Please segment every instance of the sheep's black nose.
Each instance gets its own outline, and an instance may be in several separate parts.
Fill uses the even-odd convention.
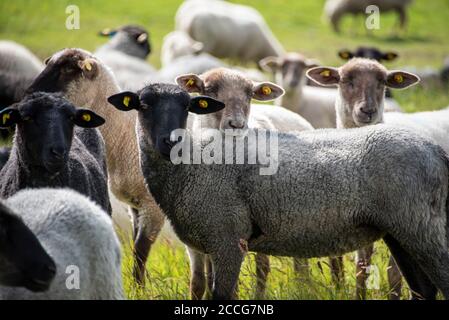
[[[169,137],[165,137],[167,138],[163,138],[163,142],[168,146],[171,148],[177,143],[173,141],[171,141]]]
[[[51,148],[51,150],[50,150],[53,157],[59,160],[63,160],[65,156],[65,150],[63,148],[53,147],[55,148]]]
[[[370,116],[376,113],[377,112],[376,109],[372,108],[361,108],[360,111],[365,114],[369,116]]]
[[[234,129],[243,129],[245,125],[244,121],[235,120],[231,120],[228,122],[229,126],[230,127]]]

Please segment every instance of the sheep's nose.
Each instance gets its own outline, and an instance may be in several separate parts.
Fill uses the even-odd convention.
[[[169,137],[165,137],[164,139],[163,137],[163,142],[168,146],[171,148],[177,143],[175,141],[171,141]]]
[[[360,108],[360,111],[365,114],[369,116],[370,116],[376,113],[377,112],[375,108],[367,107],[364,107]]]
[[[245,125],[245,122],[240,120],[230,120],[228,123],[229,127],[233,128],[234,129],[243,129]]]
[[[59,160],[63,160],[65,156],[65,149],[63,148],[58,147],[55,147],[51,148],[51,153],[53,157]]]

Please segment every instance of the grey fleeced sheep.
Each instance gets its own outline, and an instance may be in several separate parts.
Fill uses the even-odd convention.
[[[220,58],[232,58],[247,62],[257,62],[264,57],[281,55],[285,52],[281,45],[272,33],[265,21],[258,11],[251,7],[215,0],[190,0],[183,3],[177,11],[175,20],[176,24],[176,29],[187,33],[195,40],[204,43],[204,51]]]
[[[50,189],[23,190],[3,202],[18,215],[35,235],[43,247],[56,264],[56,275],[48,290],[41,292],[33,292],[23,288],[13,288],[0,286],[0,299],[14,299],[53,300],[66,299],[70,300],[87,299],[99,300],[120,299],[124,298],[122,285],[120,244],[114,231],[111,220],[103,210],[83,196],[73,190]]]
[[[6,72],[11,72],[17,75],[30,78],[34,77],[41,72],[44,67],[43,63],[32,53],[28,49],[21,45],[12,41],[0,41],[0,70]]]
[[[196,153],[187,154],[191,147],[189,141],[196,138],[184,133],[178,136],[173,130],[185,127],[188,111],[206,114],[224,107],[204,97],[192,98],[177,86],[156,84],[146,87],[137,94],[126,92],[109,97],[108,101],[122,111],[138,110],[137,130],[142,171],[149,189],[171,222],[179,238],[191,248],[209,255],[212,261],[214,277],[213,299],[228,299],[233,296],[243,258],[247,250],[273,255],[312,257],[339,255],[355,250],[383,238],[395,256],[413,292],[427,298],[435,298],[437,289],[441,290],[445,298],[449,298],[448,205],[449,170],[447,157],[441,148],[411,132],[382,125],[352,130],[324,130],[305,132],[294,135],[278,133],[277,144],[271,145],[275,133],[267,132],[270,142],[269,163],[276,162],[278,170],[272,175],[262,175],[260,170],[267,167],[259,157],[258,164],[210,164],[188,165]],[[212,135],[217,139],[217,131],[203,131],[200,141],[193,141],[193,147],[204,152]],[[170,161],[170,154],[176,162],[181,148],[184,161],[178,165]],[[183,138],[184,144],[176,144],[178,138]],[[222,147],[223,153],[217,160],[222,160],[226,153]],[[259,135],[262,131],[257,130],[253,134]]]
[[[108,177],[106,167],[104,142],[99,132],[94,128],[103,124],[105,120],[89,110],[78,109],[59,95],[39,92],[28,95],[19,103],[3,110],[0,114],[1,120],[0,127],[7,127],[16,126],[16,133],[14,137],[13,146],[8,160],[0,172],[0,196],[6,198],[12,196],[20,190],[27,188],[52,187],[69,187],[89,197],[109,213],[111,213],[107,184]]]

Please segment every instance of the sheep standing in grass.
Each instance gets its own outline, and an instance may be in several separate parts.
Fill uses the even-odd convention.
[[[107,174],[105,160],[104,142],[97,130],[92,128],[98,127],[104,123],[104,119],[89,110],[78,109],[60,96],[39,92],[27,96],[19,103],[0,111],[1,128],[16,126],[16,131],[10,156],[0,172],[0,196],[4,198],[10,197],[20,190],[27,188],[54,187],[69,187],[82,193],[94,201],[106,211],[111,214],[111,210],[107,188]]]
[[[384,117],[395,114],[400,118],[408,118],[405,114],[392,112],[384,114],[385,92],[386,87],[397,89],[405,88],[420,81],[416,76],[402,71],[389,71],[378,62],[372,59],[354,58],[339,69],[328,67],[317,67],[308,71],[307,76],[321,85],[338,85],[338,97],[336,101],[337,123],[337,128],[355,128],[382,122]],[[363,270],[369,266],[373,252],[373,244],[358,251],[357,260],[357,298],[366,298],[366,281],[368,274]],[[400,299],[400,276],[394,261],[390,259],[389,279],[392,292],[389,299]],[[412,131],[419,133],[423,131],[411,126]],[[390,124],[394,123],[386,121]]]
[[[237,59],[244,62],[256,62],[265,57],[282,55],[284,50],[267,25],[260,13],[251,7],[229,3],[224,1],[210,0],[190,0],[183,3],[179,8],[176,15],[176,29],[187,33],[195,40],[204,43],[204,51],[220,58],[226,58]]]
[[[99,128],[106,143],[106,158],[109,177],[109,185],[112,192],[118,199],[128,205],[132,214],[134,238],[134,266],[133,273],[136,280],[142,285],[145,280],[145,265],[152,245],[156,240],[165,220],[163,214],[151,195],[146,189],[139,165],[139,160],[135,130],[136,115],[130,113],[126,114],[118,111],[107,103],[107,97],[119,92],[120,89],[114,76],[108,67],[90,53],[81,49],[65,49],[54,54],[49,60],[46,68],[30,87],[34,91],[61,91],[67,99],[75,105],[84,106],[102,115],[107,123]]]
[[[400,26],[404,30],[407,22],[407,8],[412,2],[412,0],[327,0],[324,9],[325,14],[330,21],[335,32],[340,32],[340,21],[342,17],[348,14],[361,14],[365,15],[368,6],[377,6],[381,14],[382,13],[394,11],[398,14]]]
[[[70,300],[79,299],[107,300],[124,298],[122,285],[120,244],[114,232],[111,220],[103,210],[83,196],[72,190],[52,189],[23,190],[5,201],[4,205],[13,210],[33,233],[47,253],[51,256],[56,264],[56,270],[52,264],[47,267],[41,263],[34,265],[35,270],[26,281],[31,282],[29,289],[39,289],[41,285],[48,289],[43,292],[32,292],[23,288],[12,288],[0,286],[0,299],[34,299],[53,300],[66,299]],[[36,256],[37,252],[29,251],[37,245],[28,242],[21,244],[27,248],[15,248],[13,259],[22,256],[25,251]],[[49,288],[45,277],[39,274],[45,272],[55,277]],[[19,235],[13,233],[12,227],[5,230],[7,235],[14,237]],[[0,271],[3,266],[0,258]],[[26,263],[29,257],[24,257]],[[1,229],[5,228],[2,222]],[[29,264],[34,262],[30,259]]]
[[[239,72],[224,68],[219,68],[210,71],[200,76],[193,74],[179,76],[176,80],[179,85],[188,92],[206,95],[221,101],[225,104],[225,108],[221,111],[206,115],[198,116],[192,113],[188,120],[188,126],[194,133],[203,128],[209,128],[225,130],[232,130],[236,133],[244,133],[249,128],[257,128],[277,130],[284,132],[310,130],[314,128],[302,117],[281,107],[259,104],[251,104],[252,99],[259,101],[269,101],[275,99],[283,94],[283,89],[270,82],[256,83],[250,80]],[[189,251],[192,267],[192,289],[199,288],[198,292],[192,291],[192,297],[202,298],[204,288],[197,284],[202,282],[201,272],[204,268],[202,261],[204,260],[203,255],[195,251]],[[256,294],[259,299],[264,295],[268,274],[270,270],[268,257],[259,253],[256,257],[256,274],[257,280]],[[295,260],[295,266],[297,270],[303,270],[306,261]]]
[[[268,57],[260,61],[261,66],[264,70],[275,73],[276,82],[285,89],[285,95],[278,99],[275,103],[299,114],[312,124],[313,128],[333,128],[336,126],[335,107],[335,102],[337,98],[337,90],[332,88],[321,88],[306,85],[306,79],[305,74],[308,69],[317,65],[313,60],[307,59],[299,53],[289,53],[282,58],[276,57]],[[390,111],[397,111],[398,107],[397,103],[392,99],[386,99],[386,108]]]
[[[100,35],[105,36],[109,36],[110,40],[96,51],[95,55],[99,58],[111,68],[118,80],[120,87],[125,88],[133,89],[137,90],[156,75],[156,69],[144,60],[151,52],[148,33],[143,27],[132,25],[127,25],[113,30],[108,29],[101,31]]]
[[[204,130],[201,135],[190,136],[188,132],[172,131],[185,128],[189,111],[203,114],[217,111],[225,106],[207,97],[192,98],[184,91],[173,85],[155,84],[144,88],[139,93],[125,92],[111,96],[108,101],[122,111],[138,110],[137,130],[142,171],[149,189],[171,222],[179,238],[191,248],[209,255],[212,261],[214,277],[213,299],[228,299],[233,297],[243,258],[247,250],[273,255],[311,257],[341,255],[383,238],[395,256],[413,292],[425,298],[434,299],[438,288],[449,299],[448,204],[449,161],[440,147],[409,131],[385,126],[376,126],[352,130],[322,130],[303,132],[295,135],[257,130],[251,132],[257,135],[262,132],[271,138],[277,137],[278,143],[269,147],[269,165],[276,161],[278,171],[271,175],[261,175],[261,169],[268,169],[260,158],[256,164],[218,164],[226,158],[225,137],[215,130]],[[221,137],[219,149],[224,152],[210,164],[191,165],[199,153],[190,151],[192,147],[203,154],[211,141]],[[249,145],[248,157],[254,157],[256,144],[247,135],[241,142]]]

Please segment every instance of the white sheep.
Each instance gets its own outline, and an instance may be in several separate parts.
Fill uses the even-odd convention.
[[[54,300],[65,299],[90,299],[101,300],[120,299],[124,298],[122,285],[120,244],[114,232],[111,220],[103,210],[85,197],[74,191],[67,189],[29,189],[21,191],[5,201],[5,205],[12,209],[25,223],[37,237],[43,247],[56,263],[56,275],[48,290],[44,292],[32,292],[23,288],[13,288],[0,286],[0,299],[50,299]]]
[[[44,67],[43,63],[30,51],[25,47],[15,42],[11,41],[0,41],[0,69],[1,71],[14,73],[16,76],[20,76],[26,78],[32,78],[36,76],[41,72]]]
[[[250,7],[216,0],[190,0],[184,2],[177,11],[175,20],[176,24],[176,29],[187,33],[195,40],[204,43],[204,51],[220,58],[231,58],[240,60],[244,62],[257,62],[261,59],[268,56],[278,56],[283,54],[284,50],[269,28],[265,21],[258,11]]]

